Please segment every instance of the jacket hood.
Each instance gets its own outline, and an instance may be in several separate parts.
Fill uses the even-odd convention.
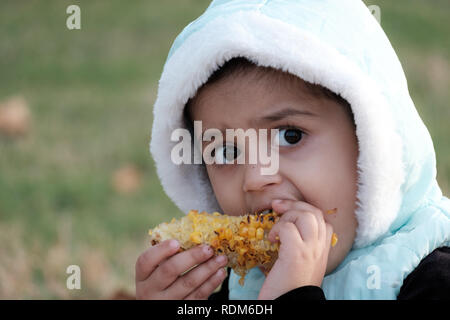
[[[185,127],[183,120],[183,110],[186,103],[208,79],[213,72],[231,58],[240,56],[245,57],[258,65],[271,67],[286,71],[309,82],[321,85],[339,94],[350,103],[353,112],[359,146],[358,171],[359,175],[357,196],[358,207],[355,213],[358,221],[358,225],[354,247],[361,248],[370,245],[397,230],[409,219],[412,213],[431,201],[439,201],[442,195],[436,181],[436,168],[434,148],[428,131],[420,118],[410,97],[404,73],[398,58],[384,32],[363,2],[358,0],[275,0],[269,1],[215,0],[199,18],[189,24],[176,39],[170,51],[160,79],[157,98],[155,103],[150,148],[162,186],[167,194],[182,211],[186,212],[193,208],[210,212],[220,210],[203,165],[182,164],[178,165],[170,161],[172,148],[179,142],[170,141],[173,130]]]

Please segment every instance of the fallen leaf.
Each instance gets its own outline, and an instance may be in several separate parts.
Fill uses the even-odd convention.
[[[22,96],[16,96],[11,98],[4,102],[0,103],[0,134],[2,134],[11,137],[17,137],[22,136],[28,133],[30,128],[30,111],[27,104],[25,100]]]
[[[137,190],[141,185],[141,172],[133,165],[127,165],[115,171],[113,178],[113,186],[115,190],[119,193],[126,194],[131,193]]]

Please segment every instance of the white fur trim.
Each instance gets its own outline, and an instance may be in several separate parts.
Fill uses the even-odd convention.
[[[402,162],[402,145],[400,137],[396,132],[389,106],[373,81],[353,63],[333,48],[322,42],[312,35],[297,29],[290,25],[257,12],[239,12],[232,15],[217,18],[200,30],[189,36],[167,61],[160,80],[158,96],[154,106],[154,121],[150,148],[164,190],[184,213],[191,209],[214,211],[220,210],[209,182],[206,171],[202,165],[175,165],[170,160],[171,150],[176,143],[170,141],[171,134],[174,129],[183,127],[182,112],[187,101],[219,66],[233,57],[243,56],[262,66],[268,66],[286,71],[312,83],[320,84],[339,94],[351,104],[357,128],[356,133],[359,141],[360,153],[358,161],[359,178],[357,219],[358,225],[354,247],[361,247],[369,244],[386,232],[395,218],[401,202],[400,187],[404,178]],[[185,63],[188,56],[190,63]]]

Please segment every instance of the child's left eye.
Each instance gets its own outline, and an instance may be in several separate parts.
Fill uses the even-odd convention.
[[[282,128],[280,129],[279,130],[279,145],[282,146],[290,146],[294,145],[299,142],[302,138],[304,133],[300,130],[295,128]]]

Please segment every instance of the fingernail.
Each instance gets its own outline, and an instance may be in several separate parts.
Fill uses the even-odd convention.
[[[222,267],[221,269],[219,269],[216,273],[217,276],[222,277],[224,274],[225,276],[225,271]]]
[[[220,255],[215,258],[217,263],[218,263],[220,264],[225,262],[226,258],[225,256],[221,255]]]
[[[172,248],[174,248],[174,249],[179,247],[179,242],[176,240],[172,240],[169,242],[169,246]]]
[[[205,254],[211,254],[212,252],[212,250],[210,246],[206,245],[204,245],[202,249]]]
[[[278,199],[272,201],[274,205],[275,204],[279,204],[284,200]]]

